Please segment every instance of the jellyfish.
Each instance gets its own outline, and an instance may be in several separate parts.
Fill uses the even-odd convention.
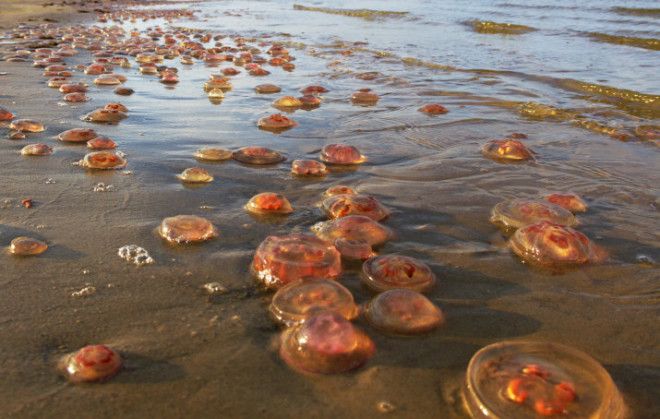
[[[355,194],[356,192],[351,188],[347,186],[343,185],[336,185],[330,187],[324,191],[323,195],[327,197],[343,194]]]
[[[127,165],[127,161],[120,155],[111,151],[95,151],[85,155],[81,163],[81,166],[91,169],[100,170],[106,170],[119,169],[123,168]]]
[[[226,160],[231,159],[233,154],[230,150],[219,148],[204,147],[199,149],[194,153],[194,157],[200,160],[215,161],[222,161]]]
[[[492,140],[486,143],[482,148],[482,153],[487,157],[497,161],[521,161],[533,159],[533,152],[529,149],[520,141],[513,139],[505,139],[503,140]]]
[[[364,312],[365,317],[370,324],[383,332],[398,335],[411,335],[427,333],[435,329],[444,323],[444,316],[442,311],[426,297],[418,292],[407,289],[391,289],[379,294],[366,305]]]
[[[0,121],[8,121],[12,120],[15,116],[14,114],[5,108],[4,107],[0,107]]]
[[[64,84],[59,87],[59,91],[64,94],[75,93],[85,93],[89,90],[88,89],[87,85],[84,83],[78,83],[74,84]]]
[[[277,151],[264,147],[252,146],[244,147],[234,152],[232,157],[236,160],[245,164],[258,165],[267,165],[279,163],[287,159],[286,157]]]
[[[27,145],[21,149],[21,154],[25,156],[44,156],[49,155],[53,153],[53,148],[46,144],[40,143],[36,143],[38,144],[33,144]]]
[[[113,149],[117,147],[117,145],[111,138],[100,136],[87,141],[87,147],[93,150],[102,150]]]
[[[281,132],[297,126],[299,124],[291,119],[281,114],[274,114],[267,117],[263,117],[258,120],[258,127],[263,130],[274,132]]]
[[[22,236],[13,239],[10,244],[9,249],[10,253],[17,256],[32,256],[39,255],[43,253],[48,249],[48,245],[43,241],[28,237]]]
[[[292,162],[291,173],[298,176],[316,176],[318,177],[327,175],[327,169],[326,165],[320,162],[313,160],[295,160]]]
[[[332,311],[322,310],[310,316],[304,323],[292,327],[284,331],[281,338],[280,356],[292,369],[302,372],[328,374],[341,373],[356,369],[366,363],[373,355],[375,351],[375,345],[366,334],[354,326],[340,314]]]
[[[545,200],[551,203],[562,207],[574,213],[586,212],[588,208],[587,205],[578,195],[570,193],[564,194],[558,193],[554,193],[545,196]]]
[[[351,260],[365,260],[376,255],[375,254],[370,243],[364,240],[349,240],[339,237],[333,243],[343,258]]]
[[[260,67],[256,67],[249,70],[249,74],[252,76],[266,76],[270,74],[270,71],[267,70],[259,66]]]
[[[97,344],[86,346],[74,353],[66,356],[59,362],[59,368],[71,382],[77,383],[84,382],[97,382],[106,380],[112,377],[118,373],[122,366],[122,361],[121,357],[116,351],[105,345]]]
[[[513,229],[536,223],[542,221],[548,221],[559,224],[571,226],[575,226],[578,222],[574,215],[569,211],[560,206],[548,202],[537,200],[514,199],[499,203],[492,209],[490,221],[506,229]]]
[[[114,91],[115,94],[122,96],[129,96],[133,94],[134,92],[135,91],[131,88],[123,87],[117,87]]]
[[[231,90],[232,86],[231,82],[228,78],[224,78],[218,79],[214,79],[210,80],[204,84],[204,90],[207,92],[213,89],[220,89],[224,91]]]
[[[286,110],[291,110],[302,106],[302,102],[298,99],[292,96],[284,96],[279,98],[272,103],[273,107]]]
[[[279,86],[272,84],[260,84],[255,87],[255,91],[260,94],[273,94],[281,92],[281,88]]]
[[[99,108],[87,114],[82,118],[84,121],[98,123],[115,124],[128,117],[128,115],[124,112],[116,110],[110,110],[102,108]]]
[[[356,318],[358,314],[358,308],[355,303],[351,292],[337,281],[313,278],[301,278],[282,287],[273,296],[269,311],[276,321],[288,327],[303,323],[317,310],[331,310],[340,314],[348,320]]]
[[[48,80],[47,86],[51,88],[55,88],[59,89],[62,85],[67,84],[68,80],[66,77],[53,77]]]
[[[218,231],[211,222],[204,218],[192,215],[179,215],[163,219],[159,227],[159,235],[169,242],[178,244],[202,242],[214,238],[218,236]]]
[[[183,182],[188,183],[208,183],[213,181],[213,176],[209,174],[209,172],[202,168],[196,167],[186,169],[181,173],[176,176]]]
[[[376,104],[379,100],[379,96],[375,93],[370,90],[372,89],[362,89],[352,94],[351,99],[352,103],[356,105],[363,106],[372,106]]]
[[[341,271],[341,265],[340,254],[333,245],[312,235],[302,234],[291,234],[282,236],[269,236],[257,248],[252,265],[253,271],[262,284],[269,288],[278,288],[300,278],[309,277],[332,279],[340,275]]]
[[[417,259],[406,256],[394,254],[373,257],[363,263],[363,274],[362,279],[364,284],[374,291],[381,292],[392,289],[407,289],[419,292],[425,292],[431,289],[436,283],[436,277],[432,270],[423,262]]]
[[[245,208],[248,212],[259,215],[281,215],[293,213],[293,209],[290,203],[286,197],[280,194],[269,192],[263,192],[265,193],[260,193],[252,197],[245,206]]]
[[[320,106],[322,102],[321,98],[317,96],[313,95],[304,95],[296,99],[301,103],[300,107],[306,110],[309,110],[314,109]]]
[[[319,238],[330,242],[334,242],[338,239],[342,239],[352,241],[362,241],[367,243],[372,246],[378,246],[393,238],[394,236],[393,232],[387,227],[368,217],[360,215],[350,215],[348,216],[324,222],[319,222],[310,228]]]
[[[389,210],[382,205],[377,199],[371,196],[358,194],[341,194],[331,196],[322,201],[321,206],[322,208],[330,218],[339,218],[351,215],[362,215],[373,219],[379,221],[389,216]]]
[[[356,147],[344,144],[328,144],[321,149],[320,158],[323,162],[330,164],[343,165],[353,165],[360,164],[366,161],[367,159]]]
[[[108,74],[104,74],[94,79],[94,84],[99,85],[105,86],[118,85],[122,83],[118,78],[113,75]]]
[[[427,104],[419,108],[418,111],[425,113],[429,115],[436,115],[448,113],[448,110],[443,106],[439,104],[434,103],[432,104]]]
[[[45,129],[44,125],[40,122],[34,120],[26,119],[17,119],[12,121],[9,127],[10,129],[23,132],[29,132],[34,133],[43,132]]]
[[[329,91],[328,89],[322,86],[318,85],[311,85],[301,89],[300,92],[304,95],[317,95],[323,93],[325,93]]]
[[[58,140],[63,142],[78,143],[84,143],[99,136],[93,129],[81,128],[75,128],[73,129],[67,130],[61,133],[57,136]]]
[[[234,76],[240,74],[240,70],[237,69],[232,67],[228,67],[230,68],[225,68],[221,70],[224,76]]]
[[[72,92],[74,93],[69,93],[63,96],[63,100],[67,102],[74,103],[79,103],[88,101],[90,99],[84,94],[86,93],[76,92]]]
[[[109,111],[116,111],[126,113],[128,112],[128,108],[122,104],[120,103],[108,103],[102,108]]]

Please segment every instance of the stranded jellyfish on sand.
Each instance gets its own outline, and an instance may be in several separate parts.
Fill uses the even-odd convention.
[[[559,193],[554,193],[545,196],[545,200],[551,203],[562,207],[572,212],[573,213],[586,212],[588,208],[587,205],[578,195],[570,193],[565,194]]]
[[[334,280],[311,278],[303,278],[288,284],[277,291],[273,297],[269,310],[276,320],[288,327],[302,323],[316,310],[323,309],[331,310],[340,314],[348,320],[354,319],[358,314],[358,308],[355,304],[353,297],[349,290]]]
[[[575,349],[555,343],[522,341],[511,341],[492,344],[478,351],[469,362],[463,391],[466,409],[474,419],[536,418],[546,416],[578,418],[621,419],[628,417],[622,397],[606,370],[596,361],[586,354]]]
[[[85,143],[88,141],[98,137],[98,135],[93,129],[81,128],[73,128],[60,133],[57,137],[58,140],[63,142],[78,143]]]
[[[607,253],[601,248],[593,243],[582,233],[566,226],[544,221],[537,224],[533,224],[517,230],[509,240],[509,244],[514,253],[525,261],[545,266],[557,267],[584,264],[591,262],[601,262],[607,258]]]
[[[300,278],[311,277],[330,279],[337,277],[341,272],[340,254],[333,245],[312,235],[300,234],[292,234],[281,236],[269,236],[257,248],[252,265],[252,269],[256,276],[268,288],[278,288]]]
[[[116,374],[122,368],[122,360],[119,354],[112,349],[104,345],[97,344],[86,346],[74,353],[66,356],[60,361],[59,368],[72,383],[102,381],[110,378]]]
[[[116,148],[117,144],[111,139],[107,137],[100,136],[87,141],[87,147],[93,150],[101,150],[112,149]]]
[[[29,132],[34,133],[43,132],[45,129],[44,125],[40,122],[34,120],[26,119],[19,119],[12,121],[9,127],[10,129],[23,132]]]
[[[297,126],[297,122],[281,114],[274,114],[267,117],[263,117],[259,119],[257,124],[260,129],[273,132],[281,132]]]
[[[255,87],[255,91],[260,94],[271,94],[278,93],[282,90],[279,86],[272,84],[260,84]]]
[[[9,252],[17,256],[31,256],[38,255],[44,253],[48,249],[48,245],[44,242],[39,240],[24,236],[20,236],[12,240],[9,247]]]
[[[121,156],[111,151],[97,151],[86,154],[80,165],[89,169],[104,170],[120,169],[123,168],[127,165],[127,161]]]
[[[327,169],[326,165],[320,162],[313,160],[294,160],[292,163],[291,173],[298,176],[323,176],[327,174]]]
[[[82,120],[89,122],[111,124],[115,124],[128,117],[126,113],[118,110],[99,108],[83,116]]]
[[[320,158],[323,162],[330,164],[343,165],[351,165],[360,164],[366,161],[367,159],[356,147],[344,144],[328,144],[321,149]]]
[[[293,209],[290,203],[286,197],[280,194],[269,192],[263,192],[265,193],[260,193],[252,197],[245,206],[246,210],[251,213],[261,215],[270,215],[268,214],[278,215],[289,214],[293,212]]]
[[[330,196],[338,195],[343,194],[355,194],[356,192],[351,188],[347,186],[343,185],[336,185],[330,187],[324,191],[323,195],[327,197]]]
[[[419,112],[425,113],[429,115],[436,115],[448,113],[448,110],[443,106],[439,104],[426,104],[418,109]]]
[[[376,292],[381,292],[392,289],[407,289],[419,292],[424,292],[429,290],[435,285],[436,277],[430,268],[423,262],[414,258],[401,255],[392,254],[371,258],[364,262],[363,267],[363,283]]]
[[[286,157],[277,151],[265,147],[253,146],[247,146],[249,147],[244,147],[234,152],[232,158],[245,164],[258,165],[267,165],[279,163],[287,159]]]
[[[218,233],[216,229],[211,222],[204,218],[191,215],[177,215],[179,216],[170,217],[163,219],[159,227],[158,231],[161,237],[172,243],[182,244],[183,243],[192,243],[205,241],[217,237]]]
[[[8,110],[2,107],[0,107],[0,121],[9,121],[13,119],[14,118],[14,114]]]
[[[79,103],[88,101],[90,99],[84,94],[86,93],[76,92],[72,92],[74,93],[69,93],[63,96],[63,100],[67,102],[74,103]]]
[[[53,149],[49,145],[41,143],[31,144],[26,146],[21,149],[21,154],[25,156],[44,156],[49,155],[53,153]]]
[[[352,103],[356,105],[365,106],[372,106],[377,103],[379,99],[378,95],[367,88],[368,89],[362,89],[352,94],[351,99]]]
[[[347,372],[363,365],[372,357],[375,351],[375,345],[366,334],[354,326],[340,314],[335,312],[322,310],[311,315],[304,323],[291,327],[283,332],[281,338],[280,356],[292,369],[303,372],[327,374]]]
[[[330,218],[339,218],[351,215],[362,215],[373,219],[379,221],[389,216],[389,210],[382,205],[377,199],[371,196],[358,194],[342,194],[330,196],[321,203],[322,208]]]
[[[485,156],[494,160],[507,161],[520,161],[533,159],[533,152],[529,149],[520,141],[513,139],[505,139],[501,140],[493,140],[486,143],[482,148],[482,152]]]
[[[209,174],[209,172],[202,168],[196,167],[186,169],[181,173],[176,176],[183,182],[188,183],[208,183],[213,181],[213,176]]]
[[[444,316],[441,310],[422,294],[408,289],[392,289],[378,295],[366,305],[364,314],[369,323],[379,330],[388,333],[404,335],[422,334],[437,328],[444,322]]]
[[[64,94],[75,93],[85,93],[89,90],[87,84],[83,83],[76,83],[74,84],[64,84],[59,87],[59,91]]]
[[[492,209],[490,221],[493,223],[508,229],[513,229],[536,223],[543,221],[548,221],[559,224],[571,226],[577,225],[577,220],[571,212],[557,205],[548,202],[537,200],[516,199],[499,203]]]
[[[324,222],[320,222],[311,227],[312,231],[320,238],[330,242],[334,242],[338,239],[342,239],[357,242],[365,242],[372,246],[378,246],[393,238],[394,234],[389,228],[368,217],[360,215],[350,215],[348,216]]]
[[[194,157],[200,160],[213,161],[223,161],[232,158],[232,151],[226,149],[206,147],[198,149],[194,154]]]

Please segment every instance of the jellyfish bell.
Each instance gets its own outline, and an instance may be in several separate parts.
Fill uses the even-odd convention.
[[[544,196],[545,200],[551,203],[562,207],[574,213],[586,212],[588,208],[587,204],[577,195],[572,193],[571,193],[555,193]]]
[[[348,320],[356,318],[358,314],[358,309],[349,290],[334,280],[311,278],[301,278],[290,283],[279,289],[273,297],[269,309],[270,313],[276,321],[288,327],[305,322],[309,316],[319,309],[331,310],[340,314]]]
[[[103,108],[99,108],[87,114],[82,118],[84,121],[97,123],[108,124],[116,124],[129,116],[124,112],[116,110],[111,110]]]
[[[343,185],[336,185],[330,187],[324,191],[323,195],[327,197],[343,194],[355,194],[356,192],[351,188],[347,186]]]
[[[129,96],[133,94],[134,92],[135,91],[131,88],[123,87],[117,87],[114,91],[115,94],[122,96]]]
[[[74,103],[79,103],[89,101],[89,97],[86,96],[85,93],[77,92],[72,92],[74,93],[69,93],[63,96],[63,100],[67,102]]]
[[[439,104],[435,103],[431,104],[427,104],[419,108],[418,111],[425,113],[429,115],[435,115],[444,114],[448,113],[448,110],[443,106]]]
[[[248,212],[259,215],[283,215],[293,213],[293,208],[287,198],[280,194],[269,192],[263,192],[265,193],[260,193],[252,197],[245,206],[245,208]]]
[[[171,243],[179,244],[203,242],[209,240],[218,236],[218,232],[214,225],[206,219],[201,217],[190,215],[178,215],[173,217],[169,217],[162,220],[158,230],[160,236]]]
[[[273,132],[281,132],[295,127],[299,124],[292,119],[285,116],[281,114],[274,114],[269,116],[260,118],[257,124],[260,129]]]
[[[128,108],[124,105],[120,103],[113,102],[106,104],[103,108],[103,109],[111,111],[116,111],[126,113],[128,112]]]
[[[82,83],[73,83],[71,84],[64,84],[59,87],[59,91],[64,94],[75,93],[85,93],[88,91],[88,87],[86,84]]]
[[[372,246],[366,240],[349,240],[339,237],[333,243],[344,259],[353,260],[365,260],[375,256]]]
[[[255,91],[260,94],[273,94],[281,92],[281,88],[279,86],[272,84],[260,84],[255,87]]]
[[[292,96],[284,96],[279,98],[272,103],[272,106],[279,109],[291,110],[302,106],[302,102],[298,99]]]
[[[120,355],[116,351],[105,345],[98,344],[85,346],[76,352],[68,355],[61,359],[58,366],[60,370],[66,377],[70,381],[75,383],[88,382],[98,382],[106,380],[112,377],[118,373],[122,366],[122,360]]]
[[[93,80],[94,84],[101,86],[107,86],[118,85],[122,83],[122,81],[118,78],[113,75],[107,74],[103,74]]]
[[[81,166],[88,169],[101,170],[115,170],[124,168],[127,164],[126,159],[117,153],[110,151],[95,151],[85,155],[81,162]]]
[[[547,221],[568,226],[574,226],[578,224],[577,220],[571,212],[560,206],[545,201],[521,199],[515,199],[499,203],[492,209],[490,221],[493,223],[506,229],[514,229],[543,221]]]
[[[66,77],[53,77],[48,80],[47,86],[51,88],[55,88],[59,89],[62,85],[67,84],[68,80]]]
[[[117,148],[117,144],[111,139],[103,136],[99,136],[87,141],[87,147],[93,150],[105,150]]]
[[[49,155],[53,153],[53,148],[46,144],[39,143],[37,144],[33,144],[27,145],[21,149],[21,154],[25,156],[44,156]]]
[[[224,161],[232,158],[232,151],[221,148],[205,147],[199,149],[194,153],[194,157],[200,160],[213,161]]]
[[[208,183],[213,181],[213,176],[206,170],[202,168],[196,167],[186,169],[181,173],[176,176],[183,182],[188,183]]]
[[[274,150],[264,147],[254,146],[247,146],[249,147],[244,147],[234,152],[232,158],[243,163],[253,165],[267,165],[279,163],[287,159],[283,154],[282,154]]]
[[[513,139],[505,139],[503,140],[493,140],[486,143],[482,148],[482,153],[487,157],[497,161],[522,161],[534,159],[533,152],[529,149],[520,141]]]
[[[291,173],[297,176],[316,176],[318,177],[327,175],[327,169],[326,165],[320,162],[313,160],[295,160],[292,162]]]
[[[300,107],[303,109],[307,110],[311,110],[316,108],[320,106],[322,102],[321,98],[317,96],[313,95],[303,95],[297,99],[300,103]]]
[[[304,95],[317,95],[322,93],[326,93],[330,90],[322,86],[318,85],[311,85],[303,88],[299,91]]]
[[[376,104],[380,99],[378,95],[369,89],[362,89],[352,94],[351,99],[352,103],[356,105],[363,106],[372,106]]]
[[[374,291],[381,292],[392,289],[407,289],[419,292],[425,292],[431,289],[436,283],[436,277],[432,270],[423,262],[415,258],[394,254],[389,254],[368,259],[364,262],[362,280],[364,284]]]
[[[44,253],[48,249],[48,245],[44,242],[33,238],[24,236],[20,236],[13,239],[10,244],[9,248],[9,252],[14,255],[19,256],[35,256]]]
[[[378,221],[388,217],[390,213],[388,209],[381,204],[377,199],[369,195],[353,194],[339,194],[328,197],[321,202],[321,207],[330,218],[339,218],[351,215],[363,215]]]
[[[73,143],[84,143],[99,136],[93,129],[83,128],[73,128],[75,129],[70,129],[63,132],[58,135],[57,138],[59,141]]]
[[[386,333],[398,335],[413,335],[427,333],[437,328],[444,323],[444,316],[442,311],[426,297],[418,292],[407,289],[391,289],[379,294],[366,305],[364,312],[365,317],[372,326]]]
[[[45,130],[45,126],[41,122],[33,120],[27,119],[16,119],[11,122],[9,129],[22,132],[26,132],[35,133],[42,132]]]
[[[14,114],[5,108],[0,106],[0,121],[11,121],[15,116]]]
[[[312,226],[311,229],[318,237],[329,242],[334,242],[338,239],[342,239],[352,241],[362,241],[367,243],[372,246],[378,246],[393,238],[394,234],[392,230],[376,221],[368,217],[360,215],[350,215],[348,216],[324,222],[320,222]]]

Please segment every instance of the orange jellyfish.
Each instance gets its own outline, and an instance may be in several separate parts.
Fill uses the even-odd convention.
[[[183,182],[188,183],[208,183],[213,181],[213,176],[209,172],[202,168],[195,167],[185,169],[182,173],[176,176]]]
[[[328,374],[347,372],[363,365],[375,354],[375,346],[372,340],[363,332],[354,326],[340,314],[332,311],[320,311],[310,316],[304,323],[292,327],[284,331],[281,338],[280,356],[292,369],[302,372]]]
[[[117,147],[117,145],[112,139],[103,136],[99,136],[87,142],[87,147],[93,150],[102,150],[113,149]]]
[[[44,253],[48,249],[48,245],[43,241],[28,237],[22,236],[13,239],[10,244],[9,249],[10,253],[17,256],[33,256],[38,255]]]
[[[358,194],[341,194],[328,197],[321,204],[322,208],[330,218],[339,218],[351,215],[362,215],[373,219],[379,221],[389,216],[390,212],[375,198],[371,196]]]
[[[279,86],[272,84],[260,84],[255,87],[255,91],[258,93],[263,94],[273,94],[281,92],[281,88]]]
[[[248,212],[259,215],[281,215],[293,213],[293,209],[290,203],[286,197],[280,194],[269,192],[263,192],[265,193],[260,193],[252,197],[245,206],[245,208]]]
[[[128,108],[122,104],[120,103],[108,103],[102,108],[109,111],[116,111],[126,113],[128,112]]]
[[[114,91],[115,94],[122,96],[129,96],[133,94],[134,92],[135,91],[131,88],[123,87],[117,87]]]
[[[53,153],[53,148],[46,144],[40,143],[35,144],[31,144],[26,146],[21,149],[21,154],[25,156],[44,156],[49,155]]]
[[[264,286],[271,288],[278,288],[300,278],[311,277],[330,279],[336,278],[341,272],[341,265],[340,254],[333,245],[312,235],[300,234],[291,234],[283,236],[269,236],[258,246],[253,260],[252,267],[254,273]]]
[[[536,223],[543,221],[548,221],[559,224],[571,226],[577,225],[577,220],[571,212],[557,205],[548,202],[537,200],[516,199],[508,201],[505,201],[497,204],[491,212],[491,222],[506,229],[513,229]]]
[[[417,259],[406,256],[394,254],[373,257],[363,263],[363,283],[376,292],[381,292],[392,289],[407,289],[419,292],[425,292],[431,289],[436,283],[436,277],[432,270],[423,262]]]
[[[230,150],[219,148],[204,147],[199,149],[194,153],[194,157],[200,160],[213,161],[222,161],[227,160],[231,158],[233,153]]]
[[[343,185],[336,185],[330,187],[324,191],[323,195],[327,197],[335,195],[346,194],[355,194],[356,192],[351,188],[347,186]]]
[[[297,99],[300,103],[300,107],[306,110],[309,110],[314,109],[320,106],[322,102],[321,98],[317,96],[311,95],[305,95],[303,96],[302,96]]]
[[[9,121],[13,119],[15,115],[13,113],[6,109],[2,107],[0,107],[0,121]]]
[[[47,85],[51,88],[55,88],[59,89],[62,85],[67,84],[68,80],[66,77],[54,77],[49,79]]]
[[[121,80],[113,75],[108,74],[104,74],[94,79],[94,84],[98,85],[107,86],[118,85],[122,83]]]
[[[586,212],[588,208],[587,205],[578,195],[570,193],[564,194],[558,193],[554,193],[545,196],[545,200],[551,203],[562,207],[574,213]]]
[[[294,160],[292,163],[291,173],[298,176],[325,176],[327,173],[327,169],[326,165],[320,162],[313,160]]]
[[[352,103],[356,105],[365,106],[372,106],[376,104],[379,100],[379,96],[368,88],[366,89],[362,89],[352,94],[351,99]]]
[[[356,147],[344,144],[330,144],[323,147],[321,151],[320,158],[323,162],[330,164],[343,165],[351,165],[360,164],[366,161],[367,159]]]
[[[190,215],[177,215],[179,216],[170,217],[163,219],[159,227],[159,235],[169,242],[178,244],[202,242],[214,238],[218,236],[218,232],[214,225],[206,219],[201,217]]]
[[[325,93],[329,91],[328,89],[322,86],[318,85],[311,85],[301,89],[300,92],[304,95],[317,95],[323,93]]]
[[[9,127],[10,129],[23,132],[29,132],[34,133],[43,132],[45,129],[44,125],[40,122],[34,120],[26,119],[16,119],[18,120],[13,120]]]
[[[59,91],[64,94],[75,93],[85,93],[89,90],[88,89],[87,85],[83,83],[78,83],[74,84],[64,84],[59,87]]]
[[[104,345],[99,344],[86,346],[76,352],[65,357],[60,361],[59,368],[71,382],[77,383],[82,382],[97,382],[106,380],[118,373],[122,366],[122,360],[120,355],[114,350]]]
[[[249,74],[252,76],[266,76],[270,74],[270,71],[267,70],[259,66],[260,67],[255,67],[249,70]]]
[[[343,258],[351,260],[365,260],[376,255],[375,254],[371,245],[371,244],[364,240],[349,240],[342,238],[337,238],[333,243],[342,256]]]
[[[128,117],[127,113],[116,110],[110,110],[102,108],[99,108],[87,114],[82,118],[84,121],[98,123],[115,124]]]
[[[331,310],[340,314],[348,320],[356,318],[358,314],[358,308],[355,303],[351,292],[337,281],[313,278],[301,278],[290,283],[279,289],[272,298],[269,310],[276,321],[288,327],[305,322],[315,311],[323,309]]]
[[[93,129],[81,128],[73,128],[75,129],[70,129],[63,132],[58,135],[58,140],[63,142],[78,143],[84,143],[99,136]]]
[[[264,147],[252,146],[244,147],[234,152],[232,158],[245,164],[258,165],[267,165],[279,163],[287,159],[286,157],[277,151]]]
[[[79,103],[88,101],[90,99],[83,93],[79,92],[75,92],[73,93],[69,93],[65,95],[64,94],[63,100],[67,102],[74,103]]]
[[[387,227],[368,217],[359,215],[352,215],[316,224],[310,229],[320,238],[330,242],[334,242],[339,239],[358,242],[360,241],[365,242],[372,246],[378,246],[393,238],[394,236],[393,232]]]
[[[433,103],[435,104],[427,104],[419,108],[418,111],[425,113],[429,115],[435,115],[444,114],[448,113],[448,110],[443,106],[439,104]]]
[[[520,141],[513,139],[505,139],[503,140],[493,140],[486,143],[482,148],[482,153],[487,157],[497,161],[521,161],[533,159],[533,152],[529,149]]]
[[[370,324],[383,332],[398,335],[411,335],[427,333],[435,329],[444,323],[444,316],[442,311],[427,298],[418,292],[407,289],[391,289],[378,295],[367,304],[364,311],[365,317]]]
[[[97,151],[86,154],[81,162],[81,166],[91,169],[100,170],[106,170],[119,169],[123,168],[127,165],[127,161],[121,156],[111,151]]]
[[[263,117],[258,120],[258,127],[263,130],[274,132],[282,132],[298,125],[294,120],[287,117],[281,114],[274,114],[267,117]]]
[[[233,67],[229,67],[221,70],[224,76],[234,76],[240,74],[240,70],[237,69]]]

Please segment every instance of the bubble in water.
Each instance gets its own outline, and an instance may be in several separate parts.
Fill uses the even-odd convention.
[[[407,289],[419,292],[425,292],[431,289],[436,283],[436,277],[432,270],[423,262],[417,259],[401,255],[391,254],[371,258],[364,262],[362,270],[363,272],[362,279],[363,283],[376,292],[381,292],[392,289]]]
[[[61,360],[59,366],[62,371],[70,381],[75,383],[82,382],[93,382],[106,380],[118,373],[122,366],[122,360],[120,355],[112,349],[104,345],[97,344],[86,346],[74,353],[66,356]]]
[[[118,249],[118,256],[125,260],[138,266],[143,266],[149,264],[153,264],[155,261],[149,254],[147,250],[135,244],[125,245]]]
[[[441,310],[422,294],[408,289],[392,289],[379,294],[365,306],[365,317],[372,326],[386,333],[409,335],[426,333],[439,327],[444,321],[444,316]]]

